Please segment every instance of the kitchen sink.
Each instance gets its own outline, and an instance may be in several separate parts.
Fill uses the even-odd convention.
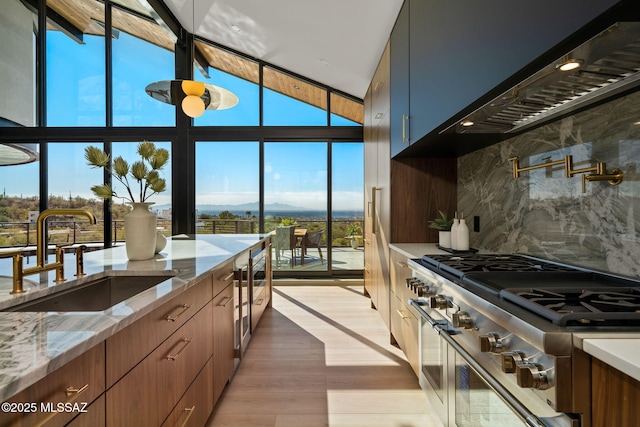
[[[163,275],[137,276],[112,275],[104,276],[59,292],[6,308],[0,311],[19,312],[81,312],[103,311],[160,283],[174,276],[173,271]]]

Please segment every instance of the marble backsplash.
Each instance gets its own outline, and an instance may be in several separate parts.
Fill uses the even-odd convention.
[[[627,96],[552,123],[481,150],[466,155],[458,159],[458,208],[472,225],[472,216],[480,216],[480,232],[471,232],[471,246],[486,250],[505,253],[518,252],[633,277],[640,279],[640,91]],[[566,179],[563,165],[523,172],[518,180],[514,178],[511,157],[520,157],[520,167],[564,159],[564,155],[573,155],[574,169],[592,166],[599,162],[605,162],[608,170],[619,169],[625,174],[620,185],[611,185],[605,181],[586,182],[586,192],[582,193],[582,178],[580,174]]]

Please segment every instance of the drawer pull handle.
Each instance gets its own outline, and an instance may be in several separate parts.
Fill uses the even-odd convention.
[[[258,301],[257,299],[256,305],[260,306],[261,305],[263,304],[264,300],[265,299],[259,299]]]
[[[223,280],[223,282],[227,282],[228,281],[232,278],[233,278],[233,277],[235,273],[233,272],[230,273],[230,274],[226,276]]]
[[[396,311],[399,316],[404,320],[404,319],[408,319],[409,317],[404,314],[402,310],[398,310]]]
[[[218,304],[218,307],[226,307],[233,301],[233,297],[226,297],[225,296],[226,300],[224,303],[222,302]]]
[[[190,418],[195,411],[196,406],[195,405],[190,408],[184,408],[184,410],[183,411],[187,413],[187,415],[185,419],[180,426],[181,427],[185,427],[187,424]]]
[[[65,393],[69,398],[66,400],[65,405],[71,403],[77,399],[80,394],[81,394],[89,388],[89,384],[85,384],[84,386],[78,389],[72,386],[66,388]],[[61,412],[55,411],[50,413],[44,418],[34,425],[34,427],[41,427],[45,425],[56,415]]]
[[[190,338],[183,338],[182,341],[183,345],[178,351],[175,355],[167,354],[169,355],[165,356],[166,359],[171,361],[175,361],[178,357],[186,348],[191,342],[193,340]]]
[[[188,304],[184,304],[178,307],[182,309],[179,313],[174,316],[170,314],[166,316],[166,320],[169,321],[174,322],[189,309],[192,307],[192,304],[186,305]]]
[[[403,268],[407,268],[408,267],[407,263],[399,261],[396,262],[396,263],[399,267]]]
[[[74,396],[75,397],[84,392],[89,386],[89,384],[85,384],[84,386],[78,389],[71,386],[66,389],[65,392],[68,397]]]

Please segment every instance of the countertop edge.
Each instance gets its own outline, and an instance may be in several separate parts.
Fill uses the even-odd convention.
[[[583,350],[587,353],[625,374],[639,381],[640,381],[640,357],[638,357],[638,339],[594,339],[588,338],[583,340]]]
[[[100,326],[89,336],[84,337],[74,345],[66,346],[64,350],[50,356],[40,354],[34,358],[35,362],[22,366],[17,365],[20,374],[12,378],[0,372],[0,401],[6,401],[51,373],[84,353],[133,323],[179,294],[183,293],[217,268],[230,260],[242,255],[255,245],[268,239],[269,235],[258,235],[238,235],[243,248],[237,248],[215,262],[203,269],[198,265],[194,265],[193,271],[182,272],[164,282],[171,281],[171,290],[143,305],[136,306],[134,311],[124,316],[117,316],[100,312],[90,314],[100,319]],[[10,329],[18,330],[25,315],[33,315],[33,313],[0,313],[5,317],[9,316],[9,322],[15,324],[10,328],[2,329],[0,323],[0,336],[8,335],[4,332]],[[56,313],[37,313],[43,318],[54,318]],[[248,236],[256,240],[248,242],[241,239]],[[107,249],[106,251],[120,250],[125,251],[124,247]],[[4,342],[11,347],[12,343],[9,339]],[[234,235],[224,235],[227,240]],[[7,369],[7,366],[0,366],[0,369]],[[156,289],[157,285],[148,289]]]

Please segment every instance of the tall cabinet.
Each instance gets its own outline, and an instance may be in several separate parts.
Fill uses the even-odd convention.
[[[387,44],[365,99],[364,149],[365,165],[365,265],[364,276],[365,290],[370,296],[372,306],[378,310],[387,327],[389,327],[389,260],[390,224],[391,219],[390,210],[391,191],[390,180],[390,90],[389,78],[390,68],[389,44]]]

